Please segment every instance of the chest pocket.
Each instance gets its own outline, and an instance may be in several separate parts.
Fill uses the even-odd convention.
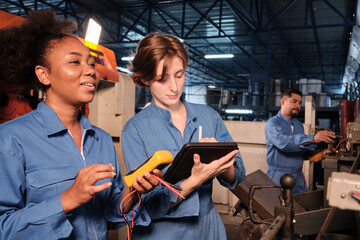
[[[32,171],[27,173],[28,188],[29,188],[28,196],[30,200],[37,202],[60,193],[69,188],[75,179],[77,174],[77,170],[71,165],[65,165],[67,166],[52,167],[44,168]]]

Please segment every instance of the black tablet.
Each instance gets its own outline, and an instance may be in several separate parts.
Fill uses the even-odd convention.
[[[188,178],[191,174],[191,170],[193,166],[193,156],[195,153],[199,154],[201,162],[205,163],[209,163],[214,160],[218,159],[224,156],[234,150],[238,149],[237,143],[233,142],[193,142],[185,144],[176,156],[172,164],[164,175],[163,179],[168,182],[174,184],[183,179]]]

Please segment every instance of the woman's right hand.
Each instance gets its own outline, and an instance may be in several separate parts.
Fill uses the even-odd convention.
[[[208,164],[200,162],[200,157],[198,154],[194,154],[194,165],[191,171],[191,176],[185,180],[181,184],[181,188],[184,190],[181,192],[183,196],[189,194],[208,180],[213,178],[225,172],[233,167],[236,155],[238,152],[238,150],[234,150],[221,158],[213,161]]]
[[[103,164],[94,164],[84,168],[79,171],[75,180],[71,187],[61,193],[61,200],[63,209],[65,213],[67,213],[91,200],[95,194],[109,188],[112,184],[111,182],[107,182],[99,185],[95,185],[98,181],[104,179],[108,178],[112,178],[116,176],[115,169],[111,164],[107,165]]]
[[[153,176],[148,172],[144,172],[143,175],[143,177],[139,175],[136,176],[136,182],[134,179],[133,184],[133,188],[140,194],[145,194],[153,190],[159,183],[159,181]],[[154,174],[161,178],[163,177],[163,172],[158,169],[154,169],[153,172],[153,174]]]

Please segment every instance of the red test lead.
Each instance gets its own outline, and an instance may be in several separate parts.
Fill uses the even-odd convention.
[[[169,189],[178,196],[184,199],[186,198],[183,196],[176,190],[165,181],[156,175],[154,174],[152,174],[154,177],[166,187]]]

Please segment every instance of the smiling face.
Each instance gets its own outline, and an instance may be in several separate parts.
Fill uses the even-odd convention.
[[[47,59],[50,66],[50,69],[40,66],[36,66],[36,72],[40,82],[50,87],[46,91],[46,104],[69,105],[78,107],[92,101],[99,82],[99,74],[95,68],[95,60],[91,55],[87,47],[77,39],[73,37],[66,37],[61,40],[52,42],[55,44],[48,54]]]
[[[300,95],[293,93],[292,93],[290,97],[286,96],[285,96],[280,100],[281,106],[281,113],[286,117],[289,119],[292,119],[293,117],[297,117],[301,108],[302,101],[302,97]]]
[[[154,100],[155,104],[163,108],[168,110],[172,109],[177,106],[181,103],[180,99],[183,89],[185,81],[185,70],[183,60],[179,57],[175,56],[169,60],[165,76],[162,80],[164,60],[160,60],[156,68],[156,78],[148,84],[151,93]]]

